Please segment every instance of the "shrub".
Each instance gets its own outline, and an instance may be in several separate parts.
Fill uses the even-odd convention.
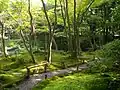
[[[120,40],[116,40],[114,41],[113,41],[105,45],[104,46],[102,50],[100,50],[100,53],[98,53],[100,56],[108,60],[117,61],[120,59]]]
[[[13,61],[9,63],[2,66],[1,68],[5,71],[10,71],[8,70],[19,68],[19,67],[24,65],[30,62],[29,58],[28,60],[25,60],[23,56],[19,56],[17,57],[14,56],[6,58],[7,60],[6,61],[10,60],[8,61]],[[4,58],[3,57],[3,59],[4,59]]]
[[[120,71],[120,40],[115,40],[111,42],[105,45],[104,45],[102,49],[95,52],[96,54],[97,55],[93,58],[92,62],[89,63],[90,68],[91,66],[90,70],[92,71],[103,72],[113,69],[118,71],[119,69]]]
[[[15,79],[14,76],[7,74],[1,74],[0,77],[0,82],[3,83],[7,83],[7,82]]]

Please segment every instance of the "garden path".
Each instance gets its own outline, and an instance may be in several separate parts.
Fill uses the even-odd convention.
[[[64,74],[68,74],[76,71],[77,69],[77,67],[70,67],[70,68],[59,70],[58,70],[51,72],[44,73],[40,74],[36,74],[33,76],[32,76],[28,79],[22,82],[17,88],[20,90],[32,90],[33,87],[40,82],[45,79],[45,75],[47,75],[47,78],[51,78],[51,77],[60,75]],[[78,70],[80,71],[86,69],[87,67],[87,65],[85,64],[81,65],[80,65]]]

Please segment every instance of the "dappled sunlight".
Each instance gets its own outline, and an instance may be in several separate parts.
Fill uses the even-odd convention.
[[[31,0],[33,7],[35,6],[42,7],[42,5],[41,0]],[[45,4],[47,4],[47,0],[44,0]]]

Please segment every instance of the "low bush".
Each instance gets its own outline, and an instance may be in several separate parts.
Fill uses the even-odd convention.
[[[15,76],[8,74],[0,74],[0,83],[4,84],[12,81],[15,79],[16,79]]]
[[[104,72],[112,70],[120,71],[120,40],[115,40],[111,42],[105,45],[104,45],[102,49],[95,52],[96,54],[94,58],[93,56],[93,60],[89,63],[90,69],[91,71],[98,72]]]

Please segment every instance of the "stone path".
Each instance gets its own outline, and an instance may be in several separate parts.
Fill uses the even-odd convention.
[[[35,74],[37,75],[32,76],[27,80],[23,82],[18,86],[19,90],[32,90],[33,87],[40,82],[45,79],[45,75],[47,75],[47,78],[51,78],[51,77],[59,75],[68,73],[72,73],[72,72],[76,71],[76,67],[72,67],[70,68],[64,69],[51,72],[44,73],[40,74]],[[85,64],[79,66],[79,71],[87,68],[87,65]]]

